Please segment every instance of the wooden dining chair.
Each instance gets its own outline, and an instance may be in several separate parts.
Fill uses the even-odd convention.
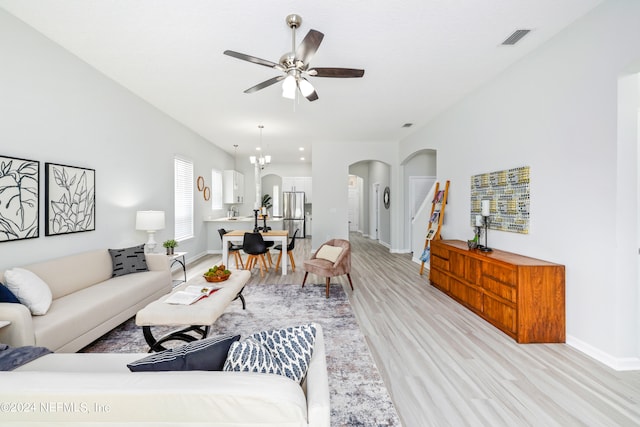
[[[240,252],[244,247],[241,245],[233,244],[232,242],[228,242],[228,252],[229,254],[233,253],[235,261],[236,269],[241,269],[238,266],[238,262],[243,270],[244,268],[244,264]],[[224,228],[217,229],[224,243],[223,236],[228,232]]]
[[[290,261],[291,267],[293,272],[295,272],[295,263],[292,250],[295,248],[295,240],[298,233],[300,229],[296,229],[293,235],[291,240],[287,246],[287,253]],[[278,250],[279,252],[275,268],[275,271],[277,271],[280,265],[281,260],[282,256],[282,244],[277,244],[279,245],[274,246],[274,250]]]
[[[251,270],[258,261],[259,264],[261,277],[264,277],[264,273],[269,269],[266,264],[265,255],[268,251],[268,249],[262,236],[259,232],[248,232],[244,234],[243,243],[243,251],[248,255],[246,265],[246,270]]]

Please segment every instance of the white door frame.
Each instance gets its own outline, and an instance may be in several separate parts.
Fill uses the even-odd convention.
[[[373,195],[372,199],[374,204],[373,209],[374,216],[374,220],[371,224],[375,227],[372,234],[374,240],[379,240],[380,220],[380,214],[379,210],[380,204],[380,183],[374,183],[372,187]]]
[[[408,244],[408,249],[413,248],[413,222],[416,212],[414,209],[417,209],[424,200],[428,193],[432,185],[436,182],[437,178],[436,176],[409,176],[408,187],[408,204],[405,217],[408,225],[405,229],[405,237]]]

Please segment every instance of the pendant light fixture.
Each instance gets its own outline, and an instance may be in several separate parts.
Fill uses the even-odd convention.
[[[258,157],[254,156],[250,156],[250,162],[251,164],[255,164],[257,163],[262,169],[266,165],[270,163],[271,163],[271,156],[269,155],[263,155],[262,152],[262,134],[264,126],[262,125],[258,125],[258,127],[260,131],[260,144],[258,148],[256,149],[260,151],[260,155]]]

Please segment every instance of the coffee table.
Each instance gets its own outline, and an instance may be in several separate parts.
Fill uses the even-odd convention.
[[[164,302],[170,295],[166,295],[150,303],[136,314],[136,325],[142,326],[144,337],[150,348],[149,352],[165,350],[164,343],[171,341],[182,341],[189,342],[199,339],[206,338],[212,325],[223,313],[228,305],[237,298],[241,300],[243,309],[246,309],[246,303],[242,291],[245,285],[251,276],[251,272],[244,270],[231,270],[232,274],[228,280],[218,283],[209,283],[201,276],[192,279],[176,287],[171,293],[179,291],[190,285],[213,285],[221,288],[209,296],[189,305],[171,304]],[[151,332],[151,326],[172,326],[170,325],[185,326],[156,339]],[[189,334],[193,332],[196,336]]]

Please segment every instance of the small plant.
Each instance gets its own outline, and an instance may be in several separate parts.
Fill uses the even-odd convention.
[[[262,206],[263,206],[268,209],[270,209],[272,206],[272,202],[271,204],[272,197],[268,194],[264,194],[264,195],[262,198]]]
[[[165,240],[167,241],[163,242],[163,247],[166,248],[174,248],[178,246],[178,242],[175,240],[171,239],[169,240]]]

